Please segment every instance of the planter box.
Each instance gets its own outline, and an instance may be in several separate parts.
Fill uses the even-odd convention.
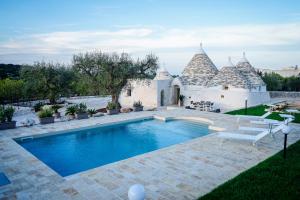
[[[119,110],[117,109],[113,109],[115,110],[107,110],[107,114],[109,115],[118,114],[119,112]]]
[[[54,117],[48,117],[44,118],[40,118],[40,124],[45,124],[54,123]]]
[[[140,107],[133,107],[133,111],[136,112],[143,111],[143,106],[138,106]]]
[[[75,119],[75,115],[68,115],[68,120],[74,120]]]
[[[0,130],[11,129],[16,128],[16,121],[10,121],[12,122],[8,122],[0,123]]]
[[[88,119],[88,113],[87,112],[85,113],[78,113],[76,114],[76,118],[80,120],[81,119]]]

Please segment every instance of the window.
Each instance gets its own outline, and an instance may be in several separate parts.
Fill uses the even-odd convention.
[[[224,87],[223,85],[223,90],[228,90],[229,88],[226,84]]]
[[[224,95],[221,95],[222,100],[224,97]]]
[[[131,96],[131,89],[127,89],[127,96]]]

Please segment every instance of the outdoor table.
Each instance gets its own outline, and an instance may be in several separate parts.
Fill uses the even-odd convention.
[[[276,120],[268,119],[264,119],[264,122],[268,123],[269,131],[269,133],[271,133],[273,128],[273,124],[274,125],[278,124],[278,121]],[[272,135],[273,137],[273,134]]]
[[[300,113],[300,111],[296,109],[286,109],[286,112],[291,113],[289,114],[296,113]]]
[[[284,122],[285,121],[288,119],[292,119],[296,118],[292,115],[284,114],[279,114],[280,117],[284,118]],[[288,123],[287,122],[287,124],[288,124]]]

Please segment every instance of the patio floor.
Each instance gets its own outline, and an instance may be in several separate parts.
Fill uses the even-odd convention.
[[[17,144],[12,138],[34,135],[69,129],[134,119],[156,115],[163,117],[187,117],[196,118],[212,122],[211,127],[215,129],[220,128],[229,131],[238,131],[237,117],[228,115],[181,109],[175,110],[149,111],[108,116],[84,120],[78,120],[47,125],[39,125],[28,128],[19,128],[11,130],[0,131],[0,172],[4,172],[12,184],[0,186],[0,199],[106,199],[127,199],[127,192],[130,185],[138,183],[145,185],[146,199],[194,199],[205,194],[219,185],[274,154],[282,149],[283,137],[282,133],[277,133],[274,138],[267,136],[258,142],[255,147],[249,142],[219,138],[215,133],[180,144],[175,145],[148,153],[65,177],[62,177]],[[294,130],[288,137],[288,145],[300,140],[300,125],[292,124]],[[243,122],[243,125],[251,126],[251,123]]]

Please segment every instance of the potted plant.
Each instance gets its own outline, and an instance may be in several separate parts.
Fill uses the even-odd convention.
[[[81,103],[79,104],[78,104],[76,112],[76,118],[79,119],[88,119],[87,107],[86,104],[82,103]]]
[[[136,101],[138,102],[134,102],[133,105],[133,110],[134,112],[143,111],[143,106],[141,101]]]
[[[77,110],[77,105],[71,105],[70,107],[69,105],[66,109],[65,115],[69,117],[69,119],[75,119],[75,114]]]
[[[40,120],[41,125],[42,124],[45,124],[54,123],[53,110],[49,108],[45,108],[43,109],[38,112],[38,116]]]
[[[107,105],[106,110],[107,108],[107,114],[111,115],[114,114],[118,114],[119,112],[119,107],[117,103],[113,102],[109,102]]]
[[[87,111],[89,115],[89,117],[94,117],[92,116],[98,112],[94,109],[88,109]]]
[[[51,106],[53,107],[51,107],[54,113],[55,118],[60,118],[61,116],[60,112],[57,110],[61,108],[61,106],[57,104],[53,105]]]
[[[34,105],[34,110],[35,112],[39,112],[45,104],[43,102],[39,102]]]
[[[15,111],[15,109],[11,106],[5,108],[3,105],[0,109],[0,130],[9,129],[15,128],[16,126],[16,121],[12,121],[12,118]]]
[[[184,101],[185,96],[183,95],[179,95],[179,99],[178,104],[181,108],[182,105],[183,107]]]

